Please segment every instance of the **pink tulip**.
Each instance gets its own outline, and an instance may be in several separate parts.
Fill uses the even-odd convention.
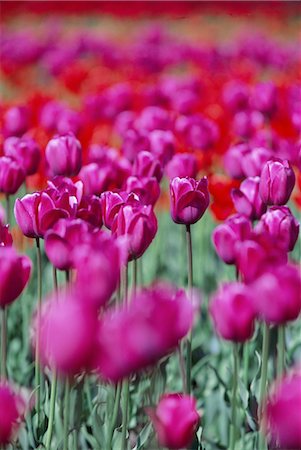
[[[47,181],[47,187],[45,193],[51,198],[54,203],[56,208],[61,209],[66,211],[68,217],[75,217],[83,196],[83,185],[81,181],[74,182],[69,178],[63,177],[57,176],[59,177],[54,177],[51,181]]]
[[[263,167],[260,179],[260,194],[263,202],[269,205],[285,205],[289,199],[295,183],[295,175],[293,170],[287,160],[282,161],[282,160],[275,158],[266,163]]]
[[[149,133],[146,131],[141,129],[137,130],[133,128],[129,128],[125,133],[123,137],[122,148],[122,152],[129,161],[133,162],[140,151],[150,151],[150,146]]]
[[[99,195],[108,189],[111,181],[111,168],[109,165],[102,167],[96,163],[90,163],[89,165],[83,166],[79,174],[79,178],[83,181],[84,189],[85,194],[90,195]]]
[[[158,284],[150,288],[139,291],[134,299],[132,299],[128,306],[115,311],[108,311],[102,318],[99,333],[99,346],[97,358],[99,374],[104,378],[115,382],[155,363],[176,348],[179,342],[187,333],[192,326],[193,314],[193,307],[183,290],[176,290],[171,286]]]
[[[129,261],[140,257],[147,249],[156,235],[158,227],[156,217],[151,206],[147,206],[134,203],[131,204],[127,203],[121,207],[112,224],[112,234],[117,237],[124,236],[127,243]]]
[[[229,176],[234,177],[232,178],[238,179],[243,178],[245,175],[243,168],[243,162],[245,155],[250,152],[250,148],[248,144],[244,143],[240,143],[233,146],[229,148],[224,157],[224,165],[225,169]]]
[[[85,305],[84,299],[78,298],[76,293],[72,291],[67,294],[59,293],[59,300],[55,296],[46,303],[42,311],[41,315],[39,335],[40,339],[40,358],[43,365],[56,369],[60,375],[71,376],[77,374],[90,368],[91,360],[95,346],[97,333],[97,317],[94,311]]]
[[[237,212],[244,215],[252,220],[259,219],[266,210],[266,206],[263,202],[259,193],[260,179],[259,177],[250,177],[242,182],[239,189],[233,189],[231,195],[233,202]]]
[[[18,162],[11,158],[6,156],[2,156],[4,157],[0,157],[0,192],[10,195],[15,194],[23,183],[24,183],[26,175],[24,170],[22,166]]]
[[[11,233],[9,231],[9,225],[3,225],[0,220],[0,247],[4,246],[5,247],[11,247],[13,243],[13,241]]]
[[[172,125],[169,112],[164,109],[160,107],[156,106],[149,106],[144,108],[141,113],[139,117],[135,122],[135,126],[139,129],[144,129],[148,131],[161,130],[166,130],[170,129]]]
[[[252,225],[249,219],[242,215],[238,214],[231,216],[223,223],[217,226],[213,232],[212,236],[212,240],[216,251],[219,257],[227,264],[234,264],[236,260],[236,251],[237,243],[245,240],[250,238],[252,230]]]
[[[52,176],[60,175],[61,176],[74,176],[78,174],[81,168],[82,162],[82,150],[80,142],[76,138],[72,133],[68,134],[54,137],[48,143],[46,147],[45,153],[46,161],[49,167]]]
[[[76,217],[81,219],[89,223],[94,227],[101,228],[102,224],[103,224],[102,219],[102,214],[101,201],[99,197],[92,195],[86,195],[82,197],[77,209]]]
[[[271,159],[272,155],[272,150],[262,147],[256,147],[245,153],[242,159],[241,163],[243,172],[245,177],[251,177],[260,176],[263,167],[266,162]]]
[[[299,223],[295,217],[294,217],[289,208],[284,206],[278,207],[275,206],[268,209],[268,211],[263,215],[258,223],[255,228],[255,232],[260,234],[261,232],[267,233],[280,245],[287,251],[292,251],[297,241],[299,233]]]
[[[264,116],[258,111],[241,111],[236,113],[233,119],[232,129],[235,134],[243,138],[248,139],[252,137],[256,132],[258,130],[262,128],[264,124]]]
[[[12,441],[13,441],[17,432],[24,415],[25,409],[25,403],[23,398],[13,390],[13,388],[6,382],[0,382],[0,406],[1,404],[0,413],[0,445],[4,447]]]
[[[16,160],[23,168],[26,174],[26,175],[30,175],[35,174],[38,170],[39,165],[41,157],[41,152],[39,147],[33,139],[24,137],[20,138],[16,137],[8,137],[4,142],[4,154]]]
[[[277,93],[276,86],[271,82],[261,82],[256,85],[251,95],[250,101],[251,107],[259,111],[267,116],[272,116],[275,112],[277,108]]]
[[[238,80],[234,80],[229,82],[224,86],[223,91],[223,100],[228,109],[234,112],[247,109],[249,104],[249,86],[245,83]]]
[[[192,154],[186,153],[180,153],[173,156],[173,157],[166,166],[165,171],[170,180],[176,177],[184,178],[185,177],[195,178],[198,172],[197,161],[196,157]]]
[[[264,427],[270,442],[271,448],[291,449],[297,450],[301,448],[301,429],[300,425],[301,419],[301,372],[300,367],[293,370],[275,383],[270,390],[264,409],[263,419],[264,421]]]
[[[142,177],[140,178],[132,176],[127,179],[124,189],[130,194],[131,193],[136,194],[141,202],[146,205],[150,205],[154,206],[158,199],[160,195],[160,187],[158,182],[155,177]]]
[[[16,199],[14,210],[16,221],[24,235],[33,238],[43,238],[45,233],[49,229],[61,218],[66,218],[70,216],[67,211],[61,208],[57,208],[51,197],[45,192],[38,192],[40,193],[27,194],[21,199]]]
[[[207,178],[205,177],[198,181],[190,177],[181,178],[177,177],[171,180],[170,185],[171,211],[171,215],[174,222],[181,224],[190,225],[196,223],[203,215],[209,205],[209,195]]]
[[[200,421],[200,417],[196,409],[196,399],[190,396],[178,393],[174,393],[172,394],[164,394],[159,400],[159,402],[155,409],[153,408],[148,408],[147,413],[151,419],[157,434],[158,442],[161,447],[166,447],[170,449],[178,449],[189,448],[192,442]]]
[[[169,131],[157,130],[149,132],[148,136],[150,144],[150,150],[153,155],[159,160],[163,167],[170,161],[173,156],[175,152],[175,138],[172,132],[168,130]]]
[[[254,307],[257,313],[265,322],[280,325],[292,320],[296,320],[301,311],[301,282],[300,269],[288,263],[287,265],[269,266],[262,274],[259,278],[252,283],[251,287],[254,293],[253,300]]]
[[[217,141],[219,137],[219,131],[217,125],[210,119],[204,117],[200,115],[194,115],[190,116],[181,116],[177,119],[175,127],[177,132],[182,135],[185,141],[187,146],[193,149],[207,150],[213,146]]]
[[[120,191],[121,192],[106,191],[101,194],[101,203],[102,207],[103,221],[105,225],[108,229],[111,229],[114,219],[122,205],[126,202],[129,196],[128,192]]]
[[[4,115],[4,126],[5,130],[9,136],[20,136],[24,134],[28,130],[29,126],[29,109],[25,106],[14,106],[9,108]]]
[[[254,332],[254,326],[256,313],[252,303],[252,291],[248,287],[241,283],[235,282],[223,284],[216,293],[210,303],[209,310],[216,331],[223,339],[235,342],[244,342],[250,339]]]
[[[29,280],[31,271],[31,260],[26,256],[22,256],[17,254],[13,247],[5,246],[7,247],[0,246],[0,271],[1,275],[0,280],[0,307],[2,308],[16,300],[24,289]]]
[[[160,182],[162,178],[163,174],[163,169],[161,164],[159,160],[153,154],[148,151],[140,151],[137,155],[133,164],[133,175],[139,177],[154,177]]]

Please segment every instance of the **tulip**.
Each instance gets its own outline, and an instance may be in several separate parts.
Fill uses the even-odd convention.
[[[104,167],[99,166],[97,163],[90,163],[89,165],[83,166],[79,174],[79,179],[83,182],[85,194],[90,195],[99,195],[103,192],[108,189],[111,181],[111,172],[112,168],[108,165]]]
[[[133,164],[133,175],[139,177],[155,177],[159,183],[161,181],[163,174],[163,169],[161,164],[159,160],[151,153],[147,151],[140,151],[137,155]]]
[[[250,177],[242,182],[239,189],[233,189],[231,195],[234,205],[238,213],[244,215],[252,220],[259,219],[266,210],[266,206],[263,202],[259,194],[260,177]]]
[[[253,336],[256,313],[252,303],[252,291],[248,287],[241,283],[237,282],[223,284],[216,293],[210,303],[209,310],[216,331],[223,339],[232,341],[238,343],[244,342],[248,340]]]
[[[29,280],[31,271],[31,260],[26,256],[21,256],[17,254],[13,247],[6,247],[0,246],[0,271],[1,275],[0,282],[0,308],[3,308],[16,300],[24,289]]]
[[[0,203],[0,222],[3,226],[6,222],[6,214],[4,209]]]
[[[150,144],[150,150],[155,156],[159,160],[163,167],[170,161],[173,156],[175,152],[175,138],[172,132],[168,130],[168,131],[159,130],[155,130],[150,132],[148,136]]]
[[[141,202],[146,205],[150,205],[154,206],[158,199],[160,195],[160,187],[158,182],[155,177],[142,177],[140,178],[132,176],[127,179],[125,186],[125,190],[129,193],[133,193],[136,194]]]
[[[50,101],[45,104],[41,110],[40,117],[40,122],[43,128],[44,128],[49,132],[57,132],[57,122],[58,118],[63,110],[64,110],[65,106],[64,104],[58,101],[54,100],[55,101]]]
[[[138,153],[145,150],[150,151],[150,146],[149,133],[144,130],[138,130],[131,128],[125,132],[123,137],[122,148],[122,152],[126,158],[130,161],[134,161]],[[161,147],[162,149],[162,144]]]
[[[285,205],[289,199],[295,183],[295,175],[293,170],[287,160],[282,161],[282,160],[275,158],[266,163],[263,167],[260,179],[260,194],[263,201],[264,202],[269,205]]]
[[[297,450],[301,448],[301,429],[300,425],[301,415],[301,373],[300,368],[296,368],[274,384],[270,390],[269,394],[264,407],[263,418],[263,425],[265,430],[268,435],[271,447],[272,448],[292,449]]]
[[[282,325],[289,321],[296,320],[301,312],[301,278],[299,269],[291,264],[286,265],[270,266],[252,283],[251,287],[253,291],[253,305],[261,319],[267,323]]]
[[[265,115],[269,117],[273,115],[277,108],[277,91],[275,85],[271,82],[263,82],[257,84],[254,89],[253,93],[251,95],[250,101],[251,107],[259,111]]]
[[[4,246],[5,247],[11,247],[13,242],[12,236],[9,231],[9,225],[2,225],[1,220],[0,223],[0,247]]]
[[[102,214],[101,201],[99,197],[92,195],[86,195],[82,197],[77,209],[76,217],[81,219],[89,223],[94,227],[101,228],[102,224],[103,224],[102,219]]]
[[[176,348],[180,341],[188,332],[192,325],[193,315],[193,307],[183,290],[178,290],[168,285],[158,284],[150,288],[139,291],[127,306],[112,312],[108,312],[103,315],[99,332],[99,345],[97,357],[98,370],[102,377],[111,381],[116,382],[155,363]]]
[[[41,157],[41,152],[39,147],[33,139],[24,137],[20,138],[14,137],[10,137],[5,140],[4,145],[4,154],[16,160],[23,168],[27,176],[35,174],[38,170],[39,165]]]
[[[129,261],[141,257],[153,240],[157,232],[158,226],[156,217],[151,206],[147,206],[133,203],[135,204],[126,204],[121,207],[112,224],[112,234],[117,237],[125,236],[128,248],[128,255]]]
[[[11,195],[16,193],[25,180],[26,175],[24,170],[22,166],[18,162],[11,158],[6,156],[2,156],[4,157],[0,157],[0,191],[8,195]]]
[[[168,111],[160,107],[156,106],[149,106],[144,108],[140,114],[139,118],[136,120],[135,125],[138,129],[144,129],[148,131],[161,130],[166,130],[170,129],[172,125]]]
[[[181,153],[173,156],[173,157],[170,161],[166,166],[165,171],[170,180],[176,177],[184,178],[185,177],[195,178],[197,174],[198,170],[197,161],[196,157],[192,154],[186,153]]]
[[[82,299],[77,298],[76,293],[72,291],[67,294],[59,293],[59,300],[55,297],[49,300],[45,305],[41,313],[39,335],[40,343],[39,347],[40,359],[43,365],[55,368],[60,375],[71,376],[89,369],[93,352],[95,347],[97,331],[97,317],[92,309],[86,306]]]
[[[224,157],[224,166],[226,171],[232,178],[239,179],[244,177],[245,175],[243,168],[243,164],[244,156],[250,152],[250,148],[248,144],[244,143],[240,143],[229,148]]]
[[[299,233],[299,223],[295,217],[294,217],[289,208],[284,206],[278,207],[275,206],[270,208],[261,218],[255,228],[255,231],[260,234],[261,232],[269,233],[272,238],[287,251],[292,251],[297,241]]]
[[[88,152],[88,157],[89,163],[96,163],[102,166],[115,161],[118,160],[119,156],[118,151],[114,148],[110,147],[106,145],[94,144],[93,144],[89,147]]]
[[[28,237],[35,238],[43,238],[45,233],[49,229],[61,218],[65,218],[69,216],[68,212],[61,208],[56,208],[55,204],[51,197],[45,192],[41,192],[39,193],[27,194],[21,199],[17,199],[15,203],[14,212],[17,224],[18,224],[23,234]]]
[[[58,134],[63,135],[68,133],[72,133],[76,135],[77,135],[80,129],[81,125],[81,118],[79,113],[78,112],[68,108],[63,108],[60,112],[56,119],[56,130]]]
[[[217,125],[211,120],[200,115],[195,115],[191,116],[182,116],[177,119],[175,127],[176,127],[176,131],[180,133],[184,138],[187,146],[194,149],[207,150],[213,146],[217,141],[219,137],[219,131]]]
[[[119,192],[106,191],[101,194],[101,203],[102,207],[103,221],[105,225],[108,229],[111,229],[114,219],[122,205],[128,200],[129,194],[123,191]]]
[[[25,403],[23,398],[13,390],[13,388],[7,383],[0,382],[0,406],[1,404],[0,413],[0,445],[4,447],[14,440],[14,439],[19,427],[25,411]]]
[[[264,123],[264,116],[260,112],[256,111],[241,111],[236,113],[233,119],[232,129],[235,134],[246,139],[248,139],[254,135],[256,131],[263,127]]]
[[[234,215],[229,217],[224,223],[217,226],[213,232],[212,236],[212,240],[216,251],[219,257],[227,264],[234,264],[236,261],[236,251],[237,243],[245,240],[251,238],[252,229],[252,225],[249,219],[244,216],[239,214]]]
[[[83,194],[83,183],[80,181],[73,183],[71,179],[63,177],[58,176],[47,182],[47,187],[45,193],[51,198],[54,203],[56,208],[66,211],[68,217],[74,217],[76,216],[79,205],[81,202]]]
[[[248,109],[249,99],[249,89],[248,85],[238,80],[234,80],[229,82],[224,86],[223,93],[223,99],[225,104],[231,111],[236,112],[242,110]]]
[[[171,215],[174,222],[181,224],[190,225],[196,223],[204,214],[209,204],[208,182],[205,177],[198,181],[192,178],[181,178],[177,177],[172,179],[170,183],[171,211]]]
[[[8,109],[4,115],[4,127],[9,136],[20,136],[28,130],[29,126],[29,109],[25,106],[15,106]]]
[[[166,447],[170,449],[178,449],[189,448],[192,442],[199,423],[200,417],[196,409],[196,399],[190,396],[177,393],[172,394],[164,394],[159,400],[159,402],[155,409],[151,408],[147,408],[147,413],[150,417],[152,421],[158,437],[158,442],[161,447]]]
[[[46,147],[45,154],[47,164],[52,175],[53,176],[59,175],[64,176],[74,176],[78,174],[80,170],[82,163],[82,150],[80,142],[78,141],[72,133],[61,136],[57,136],[51,139],[48,143]]]
[[[272,151],[266,148],[262,147],[253,148],[243,156],[241,163],[243,172],[246,177],[251,177],[260,176],[263,166],[267,161],[271,159],[272,155]]]

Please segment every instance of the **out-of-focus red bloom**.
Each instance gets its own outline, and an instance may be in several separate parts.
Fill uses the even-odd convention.
[[[235,210],[231,196],[231,192],[233,188],[238,188],[241,183],[237,180],[232,180],[224,175],[218,174],[213,174],[209,176],[209,191],[212,198],[210,205],[210,209],[213,214],[217,220],[224,220],[232,214],[235,213]]]

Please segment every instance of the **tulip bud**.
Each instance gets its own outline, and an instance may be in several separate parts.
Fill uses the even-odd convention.
[[[13,390],[11,386],[6,382],[0,382],[0,403],[1,407],[0,412],[0,445],[5,447],[7,445],[14,439],[20,425],[20,422],[23,417],[25,410],[25,403],[23,398]]]
[[[125,190],[129,193],[133,193],[137,195],[142,203],[146,205],[150,205],[154,206],[158,199],[160,195],[160,187],[158,182],[156,178],[152,177],[144,177],[140,178],[132,176],[127,179],[125,186]]]
[[[0,247],[0,271],[1,275],[0,282],[0,306],[1,308],[13,302],[22,292],[29,280],[31,269],[31,260],[26,256],[21,256],[17,254],[13,247]]]
[[[82,163],[82,150],[80,142],[76,139],[74,135],[70,133],[66,135],[61,136],[57,136],[51,139],[48,143],[46,147],[45,153],[46,161],[49,167],[52,176],[60,175],[65,176],[74,176],[78,174],[80,170]]]
[[[244,143],[240,143],[229,148],[224,157],[224,166],[227,173],[233,178],[239,179],[244,177],[245,174],[243,168],[242,163],[244,159],[244,156],[250,152],[250,148],[248,144]]]
[[[264,407],[263,416],[263,427],[267,434],[270,442],[271,448],[292,449],[297,449],[301,448],[301,429],[300,425],[301,415],[301,372],[300,367],[294,369],[284,377],[273,385],[270,391]]]
[[[147,151],[140,151],[137,155],[135,160],[133,164],[133,175],[140,177],[154,177],[160,182],[162,178],[163,174],[163,169],[161,164],[159,160],[151,153]]]
[[[261,82],[263,83],[258,83],[255,87],[250,99],[251,108],[252,107],[267,116],[271,116],[275,112],[277,108],[277,91],[275,85],[271,82]]]
[[[29,109],[25,106],[14,106],[7,110],[4,116],[4,127],[6,131],[9,136],[20,136],[28,130],[29,126]]]
[[[155,409],[151,408],[147,408],[147,413],[150,417],[157,434],[158,440],[160,447],[166,447],[170,449],[178,449],[189,448],[192,442],[199,423],[200,417],[196,409],[196,400],[192,396],[176,393],[172,394],[164,394],[160,399],[158,404]]]
[[[209,204],[209,195],[207,178],[205,177],[198,181],[192,178],[181,178],[177,177],[170,181],[171,214],[173,221],[180,224],[190,225],[196,223],[204,214]]]
[[[10,137],[5,140],[4,145],[4,154],[16,160],[23,168],[27,176],[28,175],[32,175],[37,172],[41,157],[40,149],[36,142],[32,139],[23,137],[24,138]]]
[[[261,198],[259,193],[260,179],[259,177],[250,177],[242,182],[239,189],[233,189],[231,195],[234,205],[238,213],[242,214],[249,218],[253,220],[259,219],[266,210],[266,206],[263,202]]]
[[[269,205],[285,205],[289,199],[295,183],[295,175],[293,170],[287,160],[282,161],[282,160],[274,158],[266,163],[263,167],[260,179],[260,194],[263,201]]]
[[[109,165],[102,167],[96,163],[90,163],[89,165],[83,166],[79,174],[79,178],[83,183],[84,187],[84,191],[86,195],[99,195],[103,192],[108,189],[110,184],[111,178],[111,173],[112,167]]]
[[[287,251],[292,251],[297,241],[299,233],[299,223],[293,215],[288,207],[283,206],[281,207],[272,207],[263,215],[258,223],[255,228],[255,231],[259,234],[263,232],[268,233],[276,241]]]
[[[253,282],[251,287],[253,291],[253,304],[256,311],[263,321],[274,324],[281,325],[289,321],[296,320],[301,311],[301,282],[300,269],[290,264],[285,265],[271,266],[265,270],[259,278]]]
[[[212,299],[209,307],[209,311],[213,321],[216,331],[223,339],[235,342],[244,342],[250,339],[254,332],[254,325],[256,313],[252,303],[251,291],[248,287],[241,283],[235,282],[227,283],[222,285]]]
[[[169,162],[173,155],[175,151],[175,138],[172,132],[168,130],[168,131],[159,130],[155,130],[150,132],[148,136],[150,144],[150,150],[161,163],[163,167]]]
[[[25,180],[26,175],[22,166],[18,162],[11,158],[6,156],[2,156],[4,157],[0,157],[0,192],[10,195],[15,194],[18,190]]]
[[[187,177],[195,178],[198,172],[197,161],[196,157],[192,154],[186,153],[181,153],[173,156],[173,157],[170,161],[166,166],[165,171],[170,180],[176,177],[182,178]]]
[[[262,147],[256,147],[247,152],[246,152],[242,159],[241,163],[243,172],[246,177],[251,177],[260,176],[263,166],[267,161],[271,159],[272,155],[272,151],[266,148]]]
[[[237,243],[251,237],[252,225],[249,219],[242,215],[238,214],[231,216],[223,223],[217,226],[213,232],[212,237],[213,243],[216,251],[219,257],[227,264],[234,264],[236,260],[236,251]]]

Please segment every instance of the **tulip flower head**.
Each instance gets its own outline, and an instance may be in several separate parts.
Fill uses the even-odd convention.
[[[4,153],[5,155],[14,159],[22,166],[26,174],[27,175],[31,175],[36,173],[38,169],[41,157],[41,151],[38,145],[33,139],[24,137],[20,138],[16,137],[10,137],[5,140],[4,145]]]
[[[72,133],[68,134],[54,137],[48,143],[46,147],[45,153],[46,161],[49,167],[52,176],[74,176],[78,174],[81,168],[82,162],[82,150],[80,142],[76,138]]]
[[[12,158],[7,156],[2,156],[4,157],[0,157],[0,192],[4,193],[8,195],[12,195],[16,193],[25,180],[26,175],[24,169],[19,163],[19,162]]]
[[[260,195],[264,203],[268,205],[285,205],[289,199],[295,183],[295,175],[289,161],[275,158],[266,163],[263,167],[260,178],[260,184],[259,189]]]
[[[13,388],[6,382],[0,382],[0,406],[1,404],[0,413],[0,445],[5,446],[11,442],[14,439],[19,427],[25,411],[25,403],[23,398],[13,390]]]
[[[259,219],[266,210],[266,205],[263,201],[259,193],[260,183],[260,177],[250,177],[242,182],[239,189],[233,189],[231,194],[234,205],[238,213],[244,215],[252,220]]]

